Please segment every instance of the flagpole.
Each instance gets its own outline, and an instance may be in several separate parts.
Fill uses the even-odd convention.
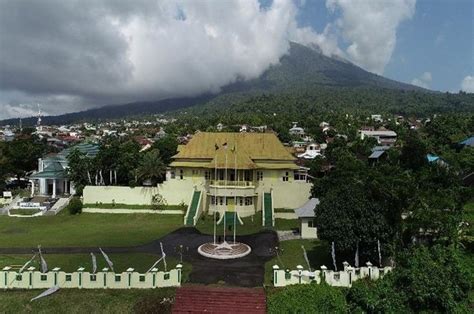
[[[227,168],[228,164],[227,151],[227,144],[226,142],[224,147],[225,151],[225,169],[224,173],[225,177],[224,184],[224,203],[223,222],[223,242],[225,242],[226,232],[225,234],[226,228],[226,220],[225,222],[226,216],[225,218],[226,213],[227,203]]]
[[[217,223],[216,219],[217,203],[217,145],[216,143],[215,156],[215,175],[214,182],[215,186],[214,205],[214,244],[216,244],[216,227]]]
[[[237,160],[236,153],[236,142],[235,140],[234,147],[234,158],[235,174],[236,184],[234,183],[235,184],[234,195],[234,222],[233,235],[233,239],[234,245],[236,242],[236,228],[237,208],[237,186],[239,181],[238,176]]]

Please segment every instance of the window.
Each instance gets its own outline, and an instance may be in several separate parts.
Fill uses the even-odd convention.
[[[68,274],[66,275],[65,276],[65,281],[67,282],[71,282],[72,280],[72,275]]]
[[[306,175],[305,173],[301,173],[297,171],[295,171],[294,174],[294,180],[297,181],[295,180],[305,181],[306,179]]]
[[[164,280],[169,280],[170,278],[170,273],[165,273],[164,276]]]
[[[251,197],[246,197],[245,200],[245,205],[248,206],[253,204],[253,198]]]
[[[121,280],[121,275],[116,275],[115,278],[115,282],[120,282]]]
[[[22,275],[20,274],[19,273],[16,277],[16,281],[21,281],[22,279]]]
[[[213,205],[215,205],[215,197],[213,196],[211,196],[210,204]]]
[[[334,273],[334,280],[339,281],[340,279],[340,274],[338,273]]]
[[[145,282],[145,275],[140,275],[139,278],[140,283],[141,282]]]
[[[257,179],[258,181],[262,181],[263,179],[263,171],[257,171]]]
[[[171,171],[170,175],[171,173],[171,179],[175,179],[176,178],[176,174],[174,170],[172,171]]]
[[[184,176],[184,172],[183,169],[180,169],[179,173],[180,171],[180,179],[182,180]]]
[[[314,220],[309,220],[308,223],[308,227],[312,228],[315,227],[316,227]]]
[[[41,281],[46,281],[47,279],[47,275],[41,275],[40,278]]]
[[[252,181],[253,178],[252,171],[248,170],[245,170],[244,175],[244,180],[247,181]]]
[[[224,198],[223,197],[219,197],[219,205],[223,205],[223,202]]]
[[[239,197],[238,200],[240,206],[243,206],[243,197]]]
[[[282,179],[283,179],[284,183],[285,182],[289,181],[289,172],[285,172],[285,173]]]
[[[211,176],[210,178],[210,171],[205,171],[205,180],[210,180]]]
[[[95,282],[96,280],[97,279],[95,274],[91,274],[90,277],[90,281]]]

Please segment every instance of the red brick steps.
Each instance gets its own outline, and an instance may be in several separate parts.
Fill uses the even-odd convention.
[[[264,290],[261,288],[240,288],[218,287],[196,286],[183,286],[177,290],[175,301],[173,306],[172,313],[249,313],[266,313],[266,299]]]

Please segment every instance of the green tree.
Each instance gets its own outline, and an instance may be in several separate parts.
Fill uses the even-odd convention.
[[[171,157],[175,155],[177,152],[178,141],[177,141],[176,137],[171,135],[168,135],[163,138],[160,139],[153,144],[153,148],[157,149],[160,153],[161,159],[164,163],[166,165],[167,165],[172,161]]]
[[[70,181],[74,183],[75,189],[77,195],[82,195],[83,188],[88,184],[92,184],[90,176],[93,172],[92,169],[91,160],[83,153],[76,149],[73,149],[67,157],[68,163],[67,174]]]
[[[384,211],[368,194],[366,189],[360,184],[350,182],[335,188],[331,189],[322,199],[315,212],[319,238],[330,242],[334,241],[337,249],[344,252],[355,252],[358,242],[362,253],[364,248],[375,247],[377,241],[386,242],[391,239],[391,228],[388,224]]]
[[[403,145],[400,160],[403,166],[408,169],[414,170],[418,170],[427,164],[426,156],[428,151],[426,146],[424,142],[420,138],[416,132],[410,132]]]
[[[46,149],[44,144],[39,141],[33,136],[25,136],[12,141],[7,144],[5,153],[9,167],[10,171],[16,176],[18,180],[28,172],[32,171],[36,169],[38,164],[38,159],[42,156]]]
[[[160,152],[156,149],[146,152],[142,158],[136,170],[137,178],[142,181],[150,180],[152,185],[155,185],[162,180],[164,174],[166,170],[166,167],[160,156]]]

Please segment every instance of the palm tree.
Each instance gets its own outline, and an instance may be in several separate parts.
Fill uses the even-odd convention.
[[[166,167],[160,156],[159,150],[155,149],[145,153],[138,166],[136,170],[137,177],[140,181],[151,180],[152,185],[156,185],[162,178],[166,170]]]

